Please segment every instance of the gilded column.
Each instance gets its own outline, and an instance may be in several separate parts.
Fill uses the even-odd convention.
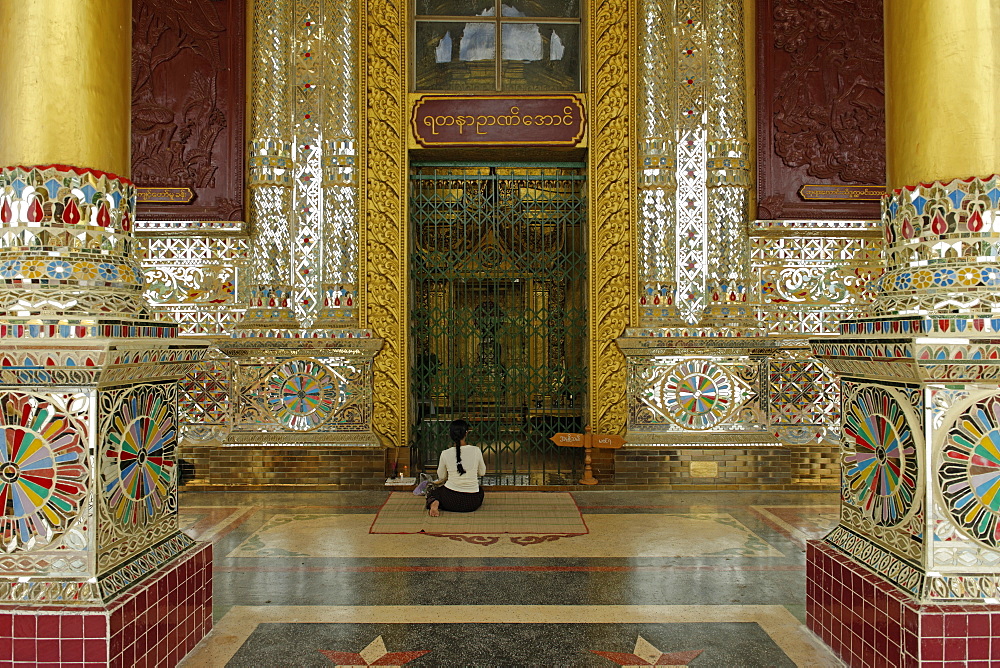
[[[962,0],[917,0],[912,3],[889,0],[885,3],[886,47],[887,186],[892,190],[934,180],[946,182],[975,175],[985,177],[996,173],[1000,167],[1000,137],[995,128],[1000,108],[1000,101],[993,92],[1000,72],[1000,54],[994,49],[981,49],[977,41],[988,37],[1000,23],[1000,7],[994,2],[969,2]],[[975,65],[966,85],[950,87],[945,96],[934,88],[933,79],[953,67]]]
[[[178,583],[178,573],[202,578],[183,592],[198,608],[184,613],[193,624],[195,642],[206,632],[210,617],[211,547],[197,545],[177,528],[177,379],[201,358],[206,342],[176,339],[177,325],[154,314],[143,297],[144,281],[134,250],[135,187],[129,179],[130,127],[131,2],[124,0],[25,0],[0,4],[0,163],[0,448],[0,541],[7,559],[0,575],[0,606],[6,613],[35,604],[51,605],[64,622],[121,608],[126,592],[137,601],[135,618],[109,614],[106,633],[128,644],[139,637],[137,617],[157,626],[178,614],[154,603],[177,592],[146,594],[149,580]],[[121,662],[114,643],[94,639],[94,661]],[[26,635],[39,648],[58,649],[59,637]],[[146,651],[162,652],[153,639]]]
[[[995,124],[1000,105],[994,92],[1000,83],[1000,55],[977,45],[990,42],[1000,21],[1000,4],[961,1],[893,0],[885,3],[888,195],[882,200],[886,272],[876,285],[874,310],[866,316],[841,322],[839,339],[812,342],[815,354],[841,376],[843,389],[841,522],[824,540],[810,543],[808,625],[841,650],[871,633],[868,620],[856,625],[844,620],[840,589],[827,596],[819,594],[818,574],[836,568],[854,572],[861,583],[873,588],[888,582],[904,593],[903,603],[917,619],[907,630],[915,656],[927,656],[938,642],[921,618],[942,609],[928,604],[963,603],[963,611],[1000,619],[993,604],[1000,593],[1000,474],[1000,402],[996,312],[1000,302],[1000,179],[1000,135]],[[974,73],[942,95],[941,78],[963,66]],[[972,640],[960,650],[946,650],[947,661],[970,660],[979,649]],[[835,639],[828,629],[843,621],[843,632]]]
[[[8,92],[0,102],[5,110],[0,119],[0,163],[7,165],[53,164],[58,163],[93,166],[111,173],[128,175],[130,160],[130,12],[119,5],[128,3],[91,0],[69,4],[55,0],[34,0],[26,2],[6,3],[1,7],[5,37],[1,46],[3,83]],[[68,114],[64,97],[51,94],[54,85],[59,91],[74,91],[74,110]],[[75,63],[74,67],[47,69],[50,63]],[[47,123],[57,119],[61,132],[53,132]],[[77,63],[83,51],[90,55],[85,62]],[[107,133],[98,141],[94,134],[97,129]],[[32,43],[45,48],[25,49],[23,45]],[[56,25],[64,25],[67,29],[57,32]]]

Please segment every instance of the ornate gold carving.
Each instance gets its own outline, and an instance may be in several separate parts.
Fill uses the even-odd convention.
[[[624,428],[626,417],[626,360],[614,343],[629,324],[636,324],[634,289],[638,282],[633,248],[635,212],[634,183],[635,167],[631,139],[634,135],[634,120],[632,97],[634,86],[633,54],[636,10],[634,0],[599,0],[590,4],[591,47],[589,51],[590,91],[590,199],[592,210],[590,230],[591,267],[590,282],[590,384],[592,397],[589,420],[597,431],[618,432]]]
[[[359,246],[361,250],[362,283],[359,293],[362,327],[372,328],[384,341],[383,350],[375,357],[373,429],[380,434],[385,445],[406,446],[409,428],[404,415],[407,402],[407,294],[405,257],[406,125],[404,105],[406,82],[406,5],[399,1],[377,2],[365,0],[361,13],[362,28],[363,98],[361,106],[362,148],[361,182],[363,189]]]

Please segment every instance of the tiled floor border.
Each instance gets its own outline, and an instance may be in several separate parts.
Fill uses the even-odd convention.
[[[797,666],[830,666],[838,664],[832,655],[784,606],[772,605],[730,606],[720,605],[666,606],[612,605],[600,606],[503,606],[233,606],[210,633],[181,664],[182,668],[215,668],[227,664],[260,623],[357,623],[399,623],[403,619],[408,624],[431,623],[529,623],[536,624],[605,623],[669,623],[756,622]]]

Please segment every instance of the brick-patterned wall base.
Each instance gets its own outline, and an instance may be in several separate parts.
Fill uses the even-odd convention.
[[[852,668],[886,667],[943,668],[954,666],[976,668],[1000,665],[1000,606],[974,603],[931,605],[921,605],[893,585],[822,541],[809,541],[807,549],[806,585],[807,626]]]
[[[626,447],[615,451],[614,480],[615,487],[670,489],[737,489],[750,486],[757,488],[783,488],[789,484],[790,479],[787,449],[780,448],[744,448],[710,447],[704,448]]]
[[[803,445],[789,445],[792,486],[799,488],[828,489],[840,489],[840,446],[836,444],[814,443]]]
[[[604,485],[627,489],[811,489],[836,490],[840,488],[839,448],[834,445],[811,444],[767,447],[729,447],[721,446],[672,448],[627,446],[618,450],[592,450],[594,476]],[[358,448],[313,446],[265,447],[201,444],[181,446],[181,459],[192,469],[185,481],[185,489],[270,489],[285,487],[304,489],[383,489],[391,452],[381,448]],[[406,453],[400,453],[402,463],[409,461]]]
[[[616,450],[593,450],[592,455],[593,473],[602,485],[631,489],[839,489],[839,449],[836,445],[810,444],[767,447],[627,447]],[[267,447],[206,445],[182,445],[181,458],[194,468],[185,485],[185,489],[240,488],[251,490],[290,487],[317,489],[383,489],[388,465],[388,452],[381,448],[359,448],[312,446]]]
[[[207,483],[210,473],[212,452],[221,445],[217,443],[201,443],[193,444],[182,440],[178,448],[178,454],[181,464],[181,484],[196,483]]]
[[[386,450],[379,447],[358,448],[315,446],[264,447],[244,446],[213,447],[209,454],[207,481],[198,471],[194,480],[186,489],[220,487],[241,487],[250,489],[271,488],[286,486],[339,489],[360,489],[383,488],[386,476]]]
[[[743,447],[712,446],[708,447],[652,447],[630,446],[614,451],[614,486],[632,489],[775,489],[839,489],[839,465],[834,455],[838,455],[836,446],[810,445],[806,446]]]
[[[30,666],[58,666],[77,668],[172,668],[212,629],[212,548],[210,544],[201,544],[185,556],[170,564],[156,575],[132,588],[105,606],[54,606],[0,605],[0,666],[23,668]]]

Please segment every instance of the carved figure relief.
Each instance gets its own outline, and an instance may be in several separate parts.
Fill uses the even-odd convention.
[[[218,0],[211,2],[191,2],[187,0],[133,0],[132,99],[132,180],[141,187],[188,187],[196,193],[191,205],[165,205],[139,204],[142,219],[242,220],[242,149],[244,97],[243,84],[243,0]]]
[[[774,9],[774,45],[791,55],[791,67],[784,72],[775,95],[775,149],[789,167],[805,166],[809,176],[851,183],[882,185],[885,177],[885,123],[881,1],[846,2],[842,0],[777,2]]]
[[[760,218],[792,218],[825,215],[829,217],[875,217],[877,202],[805,202],[797,195],[800,187],[807,184],[885,184],[885,126],[882,17],[882,0],[764,0],[759,8],[759,91]]]

